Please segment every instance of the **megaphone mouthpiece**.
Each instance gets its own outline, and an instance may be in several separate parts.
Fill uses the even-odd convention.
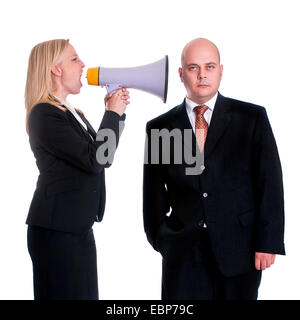
[[[99,67],[95,67],[97,68],[90,68],[87,70],[87,74],[86,77],[89,85],[95,85],[99,86]]]

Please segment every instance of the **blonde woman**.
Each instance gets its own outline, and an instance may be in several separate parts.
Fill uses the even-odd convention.
[[[33,264],[34,294],[35,299],[57,300],[98,299],[97,265],[95,241],[92,228],[94,221],[102,221],[105,204],[105,185],[104,168],[110,166],[110,161],[99,161],[97,151],[98,147],[105,147],[106,140],[98,136],[108,128],[115,133],[117,144],[125,116],[124,112],[128,103],[129,95],[127,89],[121,89],[112,95],[105,96],[106,109],[98,131],[94,130],[81,111],[72,107],[66,101],[68,94],[78,94],[82,85],[80,79],[85,66],[68,40],[59,39],[40,43],[32,49],[29,59],[25,96],[26,114],[26,127],[31,148],[36,159],[36,163],[40,172],[26,222],[28,226],[28,248]]]

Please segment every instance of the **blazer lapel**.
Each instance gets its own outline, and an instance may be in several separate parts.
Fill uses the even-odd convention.
[[[230,103],[228,99],[227,99],[219,93],[216,102],[208,131],[204,149],[204,154],[205,160],[207,159],[213,150],[217,143],[224,133],[228,126],[231,118],[230,111]],[[172,127],[180,129],[183,137],[185,128],[192,130],[192,143],[185,144],[184,147],[187,148],[195,154],[195,150],[198,146],[196,142],[196,138],[194,132],[187,114],[186,110],[185,99],[182,104],[177,106],[177,109],[175,113],[174,119],[172,123]]]
[[[195,156],[197,147],[196,138],[192,127],[186,111],[185,99],[182,104],[178,105],[173,118],[170,122],[171,129],[179,129],[181,135],[178,139],[183,139],[183,155],[182,153],[183,160],[183,166],[180,166],[177,173],[179,175],[184,175],[185,183],[189,184],[191,188],[195,189],[195,190],[199,191],[199,175],[187,175],[186,172],[187,169],[190,165],[184,164],[186,160],[186,154],[191,159],[190,155]],[[188,142],[187,137],[193,140]],[[196,164],[191,164],[192,168]],[[188,134],[186,130],[189,130]]]
[[[69,110],[67,108],[66,114],[70,121],[72,123],[76,130],[80,131],[89,141],[92,141],[92,139],[88,132],[87,131],[79,122]],[[95,133],[95,138],[93,135],[94,140],[96,138],[96,134]]]
[[[181,131],[182,135],[182,138],[184,138],[185,131],[183,130],[191,130],[192,142],[193,143],[190,143],[184,144],[184,147],[189,149],[190,153],[194,150],[195,150],[196,144],[196,140],[194,132],[187,114],[186,109],[185,98],[182,104],[177,106],[177,109],[175,113],[174,119],[172,124],[171,124],[173,128],[177,128]]]
[[[207,135],[204,150],[204,154],[205,160],[207,159],[213,150],[219,140],[224,133],[227,128],[231,118],[229,110],[230,104],[228,100],[219,93],[218,92],[218,97],[215,105]]]
[[[76,111],[77,113],[83,121],[87,126],[88,132],[89,132],[95,141],[96,138],[96,133],[95,131],[89,122],[82,113]]]

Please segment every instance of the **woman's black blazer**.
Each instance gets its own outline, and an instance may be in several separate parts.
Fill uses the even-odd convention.
[[[99,147],[104,148],[107,143],[105,136],[106,128],[114,131],[116,139],[116,147],[124,124],[125,114],[121,117],[113,111],[105,111],[104,115],[97,134],[82,114],[79,114],[88,127],[89,134],[77,120],[69,110],[64,111],[50,104],[42,103],[35,106],[30,113],[28,121],[30,145],[36,159],[36,163],[40,172],[26,222],[27,224],[65,232],[82,233],[90,229],[95,221],[102,221],[105,205],[105,181],[104,168],[110,166],[113,156],[107,157],[111,160],[103,164],[99,164],[96,158],[96,152]]]

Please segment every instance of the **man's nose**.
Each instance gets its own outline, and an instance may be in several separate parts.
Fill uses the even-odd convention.
[[[206,73],[204,68],[203,67],[199,67],[198,75],[198,79],[201,79],[206,78]]]

